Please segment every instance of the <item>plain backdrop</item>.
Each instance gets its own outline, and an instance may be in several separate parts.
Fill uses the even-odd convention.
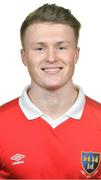
[[[80,35],[79,46],[81,50],[80,53],[80,57],[78,62],[76,66],[74,77],[74,82],[82,87],[85,93],[92,98],[100,102],[101,102],[101,9],[100,0],[61,0],[22,0],[1,0],[0,3],[0,105],[1,105],[21,95],[24,87],[30,83],[30,79],[26,67],[22,64],[20,54],[21,45],[20,42],[20,27],[23,21],[28,14],[35,9],[45,3],[54,3],[58,5],[64,6],[66,8],[70,9],[72,12],[78,19],[81,22],[82,26]]]

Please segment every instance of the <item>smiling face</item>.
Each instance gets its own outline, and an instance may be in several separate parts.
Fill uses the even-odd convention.
[[[40,23],[36,23],[38,24],[33,24],[28,27],[25,33],[24,42],[24,48],[21,52],[22,60],[24,64],[28,67],[29,74],[30,74],[33,85],[40,86],[41,88],[53,90],[51,89],[57,89],[67,85],[67,84],[72,82],[72,78],[74,71],[75,64],[77,61],[79,54],[79,48],[76,47],[75,42],[75,38],[73,29],[70,26],[62,24],[58,24]]]

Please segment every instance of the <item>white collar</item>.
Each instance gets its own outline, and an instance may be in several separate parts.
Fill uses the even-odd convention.
[[[22,111],[27,118],[28,120],[32,120],[37,118],[39,117],[46,116],[43,112],[32,103],[28,96],[27,91],[29,87],[29,86],[25,88],[20,98],[19,99],[19,104]],[[84,109],[85,101],[86,99],[83,91],[82,88],[76,85],[79,90],[79,93],[77,98],[75,102],[72,106],[65,114],[65,116],[73,118],[77,120],[79,120],[81,117]]]

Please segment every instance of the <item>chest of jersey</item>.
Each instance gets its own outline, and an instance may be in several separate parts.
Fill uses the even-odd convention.
[[[37,178],[42,179],[42,178],[51,179],[64,179],[77,178],[81,179],[86,178],[97,178],[101,177],[101,166],[100,162],[101,144],[99,142],[101,138],[101,132],[97,123],[95,123],[95,119],[88,116],[87,118],[83,118],[77,121],[72,119],[69,119],[54,129],[41,118],[31,121],[26,121],[22,123],[20,121],[16,125],[12,123],[12,127],[10,130],[6,129],[2,148],[1,153],[2,161],[4,172],[3,176],[7,176],[11,178],[17,178],[21,179],[22,178],[29,179],[33,178],[33,179]]]

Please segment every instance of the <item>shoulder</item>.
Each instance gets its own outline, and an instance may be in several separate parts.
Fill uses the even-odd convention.
[[[2,134],[1,136],[2,133],[4,137],[4,133],[5,135],[7,131],[11,129],[10,128],[14,127],[11,125],[14,124],[17,118],[17,113],[19,105],[18,100],[18,98],[17,98],[13,100],[11,100],[11,101],[4,104],[5,105],[0,106],[0,136],[1,134],[0,142],[2,138]]]
[[[90,127],[91,125],[96,127],[98,127],[96,128],[100,130],[101,133],[101,103],[96,101],[96,100],[89,98],[91,97],[86,96],[86,97],[85,112],[84,110],[85,114],[85,116],[91,120],[90,123],[91,123]]]
[[[1,106],[0,107],[0,116],[5,115],[3,116],[7,116],[11,113],[15,112],[18,106],[18,99],[20,98],[15,98],[17,99],[14,99],[6,103]]]
[[[89,109],[94,111],[98,113],[98,111],[101,115],[101,103],[87,96],[86,97],[86,103]]]
[[[95,107],[97,107],[101,108],[101,103],[87,96],[86,97],[87,103]]]

